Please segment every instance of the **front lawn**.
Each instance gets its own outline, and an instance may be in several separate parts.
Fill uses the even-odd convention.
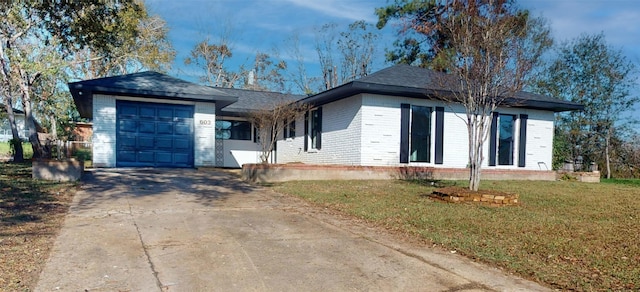
[[[4,141],[6,142],[0,142],[0,157],[5,156],[11,156],[11,150],[9,142]],[[22,144],[24,155],[23,155],[25,159],[30,159],[33,155],[32,145],[30,143],[26,142],[24,143],[22,143]]]
[[[31,179],[31,163],[0,163],[0,291],[31,291],[35,287],[38,276],[45,263],[56,236],[62,224],[75,190],[75,183],[58,183]]]
[[[301,197],[320,206],[331,208],[387,228],[424,239],[431,243],[481,261],[497,266],[526,278],[532,279],[557,289],[586,291],[601,290],[640,290],[640,188],[638,183],[611,183],[591,184],[575,182],[483,181],[483,188],[520,194],[521,206],[496,208],[467,204],[451,204],[433,201],[425,196],[435,189],[429,184],[401,181],[303,181],[277,184],[272,187],[276,191]]]

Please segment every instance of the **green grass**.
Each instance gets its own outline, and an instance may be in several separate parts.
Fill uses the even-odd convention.
[[[7,155],[11,155],[11,150],[9,142],[0,142],[0,156]],[[22,145],[24,153],[24,157],[25,159],[29,159],[33,156],[33,152],[31,144],[27,142],[28,143],[22,143]]]
[[[640,179],[617,179],[613,178],[615,179],[601,179],[602,184],[603,183],[612,184],[620,184],[633,186],[640,187]]]
[[[430,185],[401,181],[308,181],[283,183],[272,186],[276,191],[298,196],[324,207],[329,207],[391,229],[424,239],[449,250],[454,250],[469,257],[498,266],[524,277],[535,280],[557,289],[585,291],[602,290],[636,290],[640,288],[640,186],[616,183],[591,184],[575,182],[549,182],[483,181],[483,188],[520,194],[522,205],[515,207],[490,208],[471,204],[450,204],[433,201],[425,196],[435,190]]]

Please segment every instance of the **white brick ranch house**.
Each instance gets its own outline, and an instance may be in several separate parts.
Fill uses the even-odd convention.
[[[464,121],[464,107],[435,98],[434,92],[445,90],[437,86],[432,71],[406,65],[396,65],[343,85],[308,97],[278,93],[205,87],[157,73],[147,72],[70,83],[69,87],[81,115],[93,119],[94,165],[101,167],[141,166],[162,167],[190,167],[213,166],[235,167],[258,162],[259,155],[253,127],[247,120],[247,112],[272,105],[274,99],[310,103],[314,108],[297,120],[277,143],[272,162],[280,164],[329,165],[377,167],[401,167],[408,166],[465,170],[468,158],[467,130]],[[491,134],[485,148],[485,168],[508,171],[546,171],[551,169],[554,113],[582,109],[583,105],[520,91],[509,106],[499,108],[493,115]]]

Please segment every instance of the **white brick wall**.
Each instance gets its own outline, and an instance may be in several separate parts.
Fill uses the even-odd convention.
[[[534,110],[527,110],[522,113],[529,115],[527,126],[526,166],[525,169],[536,170],[552,170],[552,161],[554,129],[554,113],[546,111]]]
[[[97,167],[116,167],[116,155],[115,151],[116,143],[116,99],[114,96],[97,94],[93,96],[93,155],[93,164]]]
[[[468,163],[468,138],[467,129],[465,121],[466,117],[463,107],[459,105],[442,103],[441,106],[443,106],[445,111],[443,124],[444,128],[443,147],[443,165],[435,165],[436,167],[455,168],[465,168]],[[435,129],[433,133],[435,134]]]
[[[201,103],[199,102],[195,104],[194,123],[194,164],[196,167],[205,166],[215,166],[215,112],[216,108],[214,103]]]
[[[292,139],[288,139],[284,141],[278,141],[276,162],[280,163],[301,162],[312,164],[327,164],[360,165],[361,159],[361,105],[362,97],[358,95],[328,104],[322,106],[322,140],[321,149],[304,152],[304,117],[299,118],[296,122],[296,137]]]
[[[240,168],[243,164],[250,163],[260,163],[260,157],[261,153],[260,148],[260,144],[252,141],[254,140],[223,140],[224,156],[224,167]]]
[[[435,141],[435,107],[445,107],[444,122],[444,130],[443,165],[437,165],[433,163],[411,163],[411,165],[453,168],[465,168],[468,163],[468,139],[465,110],[462,106],[438,101],[367,94],[363,94],[338,101],[323,106],[323,119],[322,150],[304,152],[304,122],[302,118],[296,121],[296,138],[278,142],[277,163],[300,162],[314,164],[335,164],[377,166],[399,166],[400,138],[400,104],[405,103],[413,105],[432,107],[432,141]],[[532,170],[544,170],[551,167],[554,113],[545,111],[507,108],[500,108],[498,112],[518,116],[515,124],[514,165],[506,166],[496,166],[490,168],[515,169],[523,169],[518,167],[519,132],[520,114],[528,114],[526,164],[524,169]],[[488,168],[488,153],[489,143],[485,140],[483,167]],[[434,161],[435,143],[431,149],[431,161]]]

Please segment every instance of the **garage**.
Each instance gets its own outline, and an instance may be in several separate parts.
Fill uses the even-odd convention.
[[[236,96],[230,95],[211,87],[196,84],[160,73],[147,71],[124,75],[73,82],[68,84],[80,116],[93,124],[93,133],[91,137],[93,167],[149,167],[170,168],[215,167],[215,123],[217,111],[239,100]]]
[[[193,167],[193,111],[193,106],[149,103],[125,101],[117,101],[116,105],[117,119],[117,136],[116,155],[117,167]]]

